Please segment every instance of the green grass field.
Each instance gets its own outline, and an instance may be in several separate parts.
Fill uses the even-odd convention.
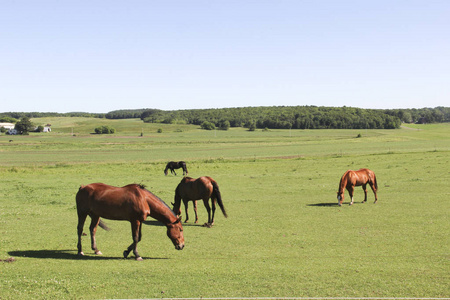
[[[228,131],[206,131],[186,125],[145,124],[138,120],[110,120],[83,118],[45,118],[31,120],[38,124],[52,123],[52,132],[17,136],[0,135],[0,282],[0,299],[51,299],[220,297],[450,297],[449,210],[450,182],[450,124],[428,125],[410,125],[398,130],[278,130],[250,132],[242,128],[233,128]],[[75,195],[80,185],[97,182],[120,186],[131,183],[141,183],[168,203],[173,201],[174,191],[182,176],[163,175],[165,163],[170,160],[186,160],[190,177],[211,176],[219,183],[228,216],[227,220],[217,209],[216,224],[211,228],[200,227],[208,219],[203,204],[199,202],[199,224],[184,224],[186,248],[177,252],[159,222],[148,219],[143,228],[143,240],[137,245],[144,262],[122,258],[122,252],[131,242],[130,223],[106,220],[111,231],[97,230],[97,242],[103,256],[93,256],[88,235],[83,238],[85,257],[77,257],[76,214]],[[349,206],[347,192],[344,206],[338,208],[336,194],[340,177],[347,169],[370,168],[377,174],[379,189],[377,205],[370,190],[368,203],[362,204],[363,191],[357,188],[354,206]],[[94,127],[108,124],[116,129],[115,135],[93,135]]]

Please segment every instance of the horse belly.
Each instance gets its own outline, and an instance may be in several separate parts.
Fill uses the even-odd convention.
[[[136,206],[129,199],[108,197],[96,197],[91,199],[90,204],[90,209],[92,213],[106,219],[117,220],[129,220],[134,217],[135,217],[140,213],[136,210]]]

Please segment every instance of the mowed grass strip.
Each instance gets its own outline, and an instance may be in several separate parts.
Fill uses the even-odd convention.
[[[143,159],[129,154],[136,146],[134,138],[121,144],[122,150],[105,151],[101,157],[90,159],[89,150],[102,152],[98,143],[108,143],[112,137],[86,137],[86,161],[52,160],[57,150],[44,153],[45,143],[57,143],[63,153],[81,151],[77,143],[58,135],[46,136],[36,154],[25,145],[41,136],[19,137],[11,143],[22,144],[27,155],[41,160],[14,164],[0,158],[0,259],[16,258],[14,262],[0,262],[0,289],[2,298],[81,298],[240,297],[449,297],[449,203],[449,139],[442,127],[429,128],[425,126],[414,130],[379,131],[357,139],[355,132],[309,131],[304,135],[316,134],[317,140],[302,140],[301,133],[295,140],[288,131],[270,132],[274,137],[265,142],[258,137],[253,145],[246,137],[248,132],[238,131],[229,144],[223,136],[208,143],[197,137],[205,132],[184,132],[186,139],[177,145],[179,132],[167,133],[166,141],[154,142],[167,151]],[[165,161],[184,158],[183,154],[190,158],[187,166],[192,177],[209,175],[218,181],[229,217],[225,219],[218,209],[214,228],[200,227],[208,219],[204,205],[199,201],[199,224],[185,224],[186,249],[177,252],[165,234],[165,228],[150,218],[143,228],[143,239],[138,246],[144,262],[121,258],[122,252],[131,242],[129,222],[106,221],[112,231],[97,230],[97,243],[104,256],[93,256],[88,235],[82,239],[86,257],[80,259],[76,254],[76,222],[75,194],[81,184],[101,182],[119,186],[134,182],[146,184],[149,189],[168,203],[173,201],[174,190],[182,176],[163,176]],[[340,177],[345,170],[368,167],[375,171],[379,186],[379,203],[373,204],[373,193],[369,190],[368,203],[362,204],[363,194],[361,187],[356,189],[354,206],[348,206],[348,193],[343,207],[337,207],[336,194]],[[206,145],[212,148],[233,147],[237,149],[212,154],[201,149]],[[246,145],[259,149],[261,155],[243,155]],[[305,150],[297,156],[284,148],[297,148]],[[0,154],[13,152],[2,147],[10,143],[2,141]],[[386,139],[395,141],[389,146],[371,146],[387,143]],[[122,158],[112,155],[122,151]],[[183,153],[190,147],[194,153]]]

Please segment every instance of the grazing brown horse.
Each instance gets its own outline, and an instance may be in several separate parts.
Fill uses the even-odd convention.
[[[352,205],[354,201],[353,199],[354,191],[355,186],[362,186],[363,190],[364,190],[365,196],[363,203],[367,201],[367,192],[366,185],[369,184],[373,191],[375,196],[375,204],[377,201],[377,181],[374,172],[368,169],[361,169],[357,171],[350,170],[346,171],[340,180],[339,189],[337,193],[337,197],[339,206],[341,206],[343,202],[344,198],[344,189],[347,189],[351,198],[351,202],[350,205]]]
[[[174,162],[175,161],[171,161],[169,162],[168,162],[164,171],[164,173],[167,177],[168,171],[170,168],[171,173],[176,175],[175,169],[183,168],[183,175],[187,175],[188,173],[187,169],[186,164],[184,161]]]
[[[94,183],[85,186],[81,186],[76,196],[76,200],[78,217],[78,254],[83,256],[81,241],[81,237],[85,221],[88,214],[91,218],[90,230],[91,240],[91,246],[96,254],[102,254],[97,248],[95,236],[97,225],[103,227],[100,218],[104,218],[114,220],[126,220],[131,223],[133,243],[122,253],[125,259],[132,249],[136,260],[143,260],[137,251],[137,244],[141,239],[142,235],[141,232],[142,224],[149,215],[167,226],[167,235],[171,239],[177,250],[182,250],[184,246],[183,228],[181,222],[181,216],[179,219],[172,210],[160,199],[149,191],[142,185],[132,184],[122,187],[115,187],[100,183]]]
[[[181,201],[182,199],[185,207],[186,217],[185,222],[188,222],[189,218],[188,213],[188,201],[194,201],[195,223],[198,223],[197,206],[197,200],[203,200],[205,206],[208,213],[208,223],[206,223],[207,227],[211,227],[214,223],[214,218],[216,207],[216,200],[225,217],[228,217],[224,207],[218,185],[211,177],[206,176],[195,179],[188,177],[184,177],[176,188],[173,206],[173,211],[180,216],[181,212]],[[209,197],[212,201],[212,217],[211,214],[211,209],[209,205]]]

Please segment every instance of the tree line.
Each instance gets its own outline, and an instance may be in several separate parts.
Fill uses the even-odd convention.
[[[138,118],[148,123],[159,123],[174,124],[178,123],[198,125],[205,129],[212,129],[217,128],[226,130],[230,127],[245,127],[252,130],[256,128],[267,129],[391,129],[399,128],[402,123],[431,123],[450,122],[450,107],[444,107],[413,109],[365,109],[350,107],[285,106],[274,106],[272,107],[246,107],[230,108],[178,110],[168,111],[156,109],[115,110],[104,114],[80,112],[63,113],[21,112],[0,113],[0,120],[17,120],[25,117],[29,118],[46,117],[86,117],[116,119]]]
[[[450,108],[444,107],[413,109],[365,109],[350,107],[328,107],[306,106],[275,106],[273,107],[251,107],[208,109],[201,109],[166,111],[156,109],[122,110],[109,112],[105,117],[110,119],[131,118],[139,118],[148,123],[164,123],[173,124],[178,123],[199,125],[206,129],[216,128],[223,129],[230,127],[237,127],[277,129],[388,129],[399,128],[402,123],[427,123],[450,122]]]

